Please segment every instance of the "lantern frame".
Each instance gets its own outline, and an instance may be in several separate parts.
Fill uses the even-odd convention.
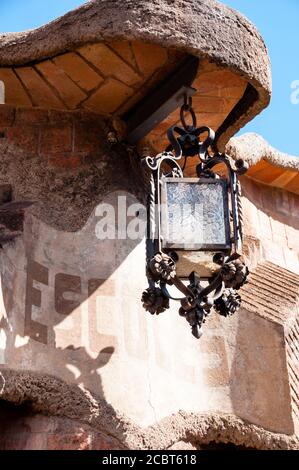
[[[239,309],[242,300],[237,290],[246,282],[249,270],[240,259],[242,242],[242,221],[241,190],[237,175],[244,174],[249,166],[242,160],[232,161],[228,155],[219,153],[215,145],[215,132],[207,126],[196,128],[196,115],[192,107],[192,98],[187,96],[180,112],[182,127],[174,126],[168,129],[167,134],[170,144],[165,151],[155,156],[145,156],[142,160],[149,189],[148,198],[147,266],[146,270],[149,286],[142,294],[143,307],[152,314],[159,314],[169,308],[169,299],[179,301],[181,305],[179,312],[191,325],[193,335],[198,339],[202,334],[202,325],[213,308],[221,316],[229,316]],[[170,182],[196,184],[220,184],[222,188],[225,237],[225,242],[219,246],[215,244],[181,243],[173,243],[165,240],[165,225],[168,221],[167,204],[167,186]],[[204,286],[198,272],[194,271],[188,275],[189,285],[179,278],[176,271],[176,264],[179,260],[178,251],[202,251],[214,253],[213,261],[218,267]],[[197,157],[199,162],[196,168],[197,178],[184,178],[186,159]],[[224,165],[227,171],[227,179],[221,178],[215,171],[214,167],[220,164]],[[168,290],[168,286],[175,286],[184,296],[175,298]],[[192,120],[192,126],[186,124],[185,111],[190,113]],[[203,133],[208,134],[204,141],[199,138]],[[178,162],[185,156],[185,163],[181,166]]]
[[[184,178],[162,177],[160,181],[161,203],[160,211],[161,223],[161,233],[160,233],[162,249],[171,249],[189,251],[223,251],[227,253],[231,250],[231,235],[228,196],[228,190],[227,183],[224,179],[198,178]],[[217,185],[221,186],[222,199],[223,205],[223,223],[225,243],[201,243],[197,242],[191,243],[181,243],[171,242],[166,240],[166,234],[169,227],[168,206],[168,200],[167,187],[168,183],[198,185],[198,186],[205,185]]]

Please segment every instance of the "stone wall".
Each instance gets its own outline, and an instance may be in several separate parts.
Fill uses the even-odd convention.
[[[99,144],[99,139],[102,130],[99,124],[99,116],[83,111],[73,112],[49,110],[41,108],[28,108],[24,107],[16,108],[12,106],[5,105],[0,107],[0,117],[1,139],[5,139],[7,143],[15,146],[27,154],[29,158],[41,158],[45,164],[57,168],[64,168],[68,169],[75,168],[86,163],[89,159],[98,154]]]
[[[158,317],[152,317],[143,310],[140,299],[147,282],[144,270],[146,248],[144,239],[129,240],[122,236],[112,240],[97,239],[97,224],[101,216],[97,207],[99,203],[110,203],[117,214],[119,201],[125,200],[126,207],[145,199],[137,161],[132,161],[123,145],[111,149],[107,142],[108,123],[97,115],[65,111],[59,112],[3,106],[0,110],[1,181],[12,185],[15,198],[37,201],[26,213],[23,236],[2,248],[0,255],[1,283],[0,387],[2,399],[14,403],[30,403],[33,413],[49,415],[49,429],[31,437],[20,431],[20,446],[65,446],[65,437],[77,427],[81,430],[70,446],[93,446],[94,439],[113,439],[126,447],[167,448],[181,440],[201,444],[216,441],[263,448],[286,448],[298,446],[293,437],[297,424],[297,383],[293,373],[294,327],[290,329],[288,342],[290,350],[287,362],[285,341],[286,325],[294,321],[298,300],[298,224],[298,198],[293,194],[259,185],[244,176],[245,253],[253,271],[252,280],[243,290],[244,304],[239,314],[226,319],[214,314],[207,321],[201,341],[193,339],[186,321],[178,315],[177,304],[173,303],[171,309]],[[281,302],[275,295],[265,298],[260,273],[268,270],[278,279],[285,279],[287,292],[292,301],[280,316]],[[6,420],[3,447],[8,447],[12,429]],[[26,416],[27,423],[43,421],[42,417]],[[252,290],[260,294],[252,306]],[[113,441],[99,446],[114,446]]]
[[[258,241],[260,246],[260,251],[256,260],[252,259],[252,263],[257,263],[259,257],[268,260],[293,272],[299,274],[299,237],[298,233],[299,227],[299,196],[288,191],[276,188],[259,183],[251,179],[244,177],[242,179],[243,205],[245,216],[245,223],[244,232],[249,242],[250,237]]]

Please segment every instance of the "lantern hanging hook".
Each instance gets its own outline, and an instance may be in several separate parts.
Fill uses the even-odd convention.
[[[197,123],[196,116],[194,110],[192,106],[192,97],[187,95],[188,94],[184,94],[184,104],[181,106],[180,111],[180,120],[185,130],[190,130],[191,128],[195,129],[197,127]],[[192,125],[188,125],[186,122],[185,115],[187,113],[189,113],[191,117],[192,121]]]

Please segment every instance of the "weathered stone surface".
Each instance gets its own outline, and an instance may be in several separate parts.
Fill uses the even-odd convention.
[[[258,113],[268,104],[271,87],[269,60],[265,45],[255,27],[243,16],[214,0],[185,0],[178,2],[138,0],[117,3],[110,0],[100,1],[94,0],[41,28],[23,33],[3,34],[0,38],[0,66],[15,66],[39,61],[82,47],[88,47],[86,43],[110,42],[123,40],[135,41],[136,60],[140,70],[147,73],[153,69],[152,60],[157,61],[159,56],[164,53],[161,49],[144,63],[142,51],[149,43],[168,49],[173,49],[209,60],[234,71],[240,76],[244,77],[256,91],[256,95],[247,95],[240,107],[239,112],[222,125],[219,137],[219,145],[223,146],[231,135]],[[27,85],[39,79],[29,67],[19,69],[19,76]],[[46,106],[61,107],[61,102],[44,86],[45,97],[40,96]],[[130,86],[136,80],[132,74],[139,75],[131,69],[129,76],[122,70],[122,79]],[[125,67],[130,70],[129,63],[120,62],[119,72]],[[127,61],[131,54],[126,53],[125,57]],[[160,56],[159,61],[163,63],[164,58]],[[38,99],[38,106],[43,103]]]
[[[182,449],[182,441],[185,441],[184,448],[191,449],[190,442],[198,446],[212,442],[221,443],[228,443],[265,450],[276,449],[299,449],[299,443],[296,437],[273,433],[228,414],[207,413],[203,414],[180,412],[149,427],[144,428],[137,426],[120,414],[116,415],[114,410],[106,403],[86,391],[72,387],[53,377],[48,376],[2,369],[1,376],[5,381],[5,386],[2,391],[2,398],[12,403],[20,404],[29,402],[34,412],[38,413],[42,412],[56,417],[49,417],[47,422],[41,415],[33,418],[20,418],[16,410],[18,422],[22,426],[14,442],[10,442],[9,435],[13,436],[13,425],[11,419],[3,421],[1,431],[4,436],[3,443],[6,448],[22,449],[25,445],[29,448],[50,449],[119,449],[127,447],[133,449]],[[28,432],[37,435],[29,440]]]
[[[21,93],[23,83],[30,89],[43,84],[36,95],[30,93],[31,104],[35,106],[43,99],[44,109],[0,106],[0,143],[2,183],[13,185],[14,196],[37,200],[26,216],[24,237],[0,251],[2,283],[0,319],[0,393],[2,399],[15,404],[27,403],[36,415],[17,422],[14,440],[7,421],[3,423],[3,448],[44,448],[109,449],[122,447],[152,449],[195,447],[215,442],[265,449],[298,449],[298,276],[299,268],[297,236],[299,215],[299,200],[295,192],[299,169],[294,159],[282,156],[278,162],[274,151],[256,146],[256,159],[251,159],[250,151],[232,141],[229,148],[232,157],[242,157],[250,163],[249,178],[244,177],[245,254],[252,271],[251,281],[243,289],[244,304],[238,315],[224,320],[214,313],[205,324],[205,333],[200,342],[195,342],[182,319],[177,316],[177,304],[156,319],[145,315],[140,302],[141,291],[147,286],[144,268],[146,253],[144,239],[131,240],[122,238],[102,240],[97,237],[98,203],[111,203],[117,217],[118,197],[128,196],[130,203],[146,200],[138,162],[124,145],[109,147],[106,133],[112,129],[107,119],[91,112],[54,110],[53,107],[88,107],[104,114],[117,112],[140,98],[138,87],[143,80],[155,86],[170,69],[170,50],[197,55],[202,59],[204,82],[198,77],[199,94],[195,100],[204,118],[219,127],[242,97],[248,81],[258,91],[257,100],[243,103],[240,117],[221,127],[220,143],[268,102],[270,83],[266,50],[256,30],[240,15],[212,0],[170,2],[163,0],[118,3],[106,0],[92,2],[39,30],[17,35],[4,35],[0,42],[0,64],[16,66],[16,93]],[[85,80],[72,72],[72,65],[81,63],[82,71],[98,61]],[[158,54],[146,62],[143,54],[154,49]],[[109,76],[111,64],[123,72]],[[62,88],[64,80],[73,82],[72,88]],[[162,132],[155,130],[158,142]]]
[[[123,448],[122,444],[111,436],[96,430],[87,424],[84,424],[78,421],[63,417],[47,416],[33,413],[28,406],[15,406],[11,405],[6,402],[0,402],[1,419],[0,430],[1,428],[0,450],[103,450],[107,449],[112,450],[119,450]]]
[[[299,169],[299,163],[298,156],[291,156],[280,151],[271,146],[267,141],[257,134],[252,133],[248,133],[241,136],[231,139],[226,148],[227,153],[235,159],[238,158],[242,158],[251,166],[255,166],[262,160],[268,161],[274,168],[279,168],[293,170],[298,173]]]
[[[18,198],[36,201],[32,210],[48,223],[69,231],[77,230],[84,225],[94,208],[108,192],[114,189],[128,189],[132,192],[139,191],[141,200],[143,196],[138,189],[138,180],[131,181],[132,167],[124,147],[120,145],[114,150],[110,150],[107,140],[107,133],[109,129],[109,123],[98,116],[88,112],[77,112],[57,111],[26,107],[16,109],[3,104],[0,108],[0,131],[2,135],[0,142],[0,183],[11,183]]]
[[[236,138],[232,138],[228,143],[226,147],[226,152],[234,159],[242,158],[248,163],[250,167],[247,175],[260,182],[281,188],[294,193],[299,194],[299,182],[298,178],[299,164],[299,160],[298,156],[290,156],[274,148],[259,135],[252,133],[248,133]]]
[[[144,199],[136,160],[133,166],[124,148],[109,149],[106,138],[107,123],[91,113],[59,112],[8,107],[5,115],[9,126],[3,128],[7,136],[1,142],[3,181],[9,180],[18,196],[39,200],[26,216],[24,237],[1,250],[2,293],[0,353],[5,381],[2,398],[15,403],[28,400],[35,403],[33,410],[90,423],[90,394],[95,397],[97,421],[94,432],[105,430],[127,446],[144,446],[164,448],[184,439],[184,424],[177,425],[180,410],[191,411],[205,423],[211,423],[213,434],[207,434],[206,427],[198,427],[191,440],[208,443],[217,440],[243,445],[266,448],[294,445],[289,437],[297,430],[298,415],[296,399],[298,381],[293,372],[294,362],[292,353],[297,356],[295,331],[296,325],[289,328],[288,322],[296,322],[297,277],[286,272],[290,262],[286,249],[293,250],[294,260],[298,259],[294,244],[299,214],[298,196],[276,188],[266,187],[245,177],[243,181],[245,227],[249,237],[247,256],[253,267],[252,280],[244,291],[244,307],[237,316],[224,320],[214,314],[206,324],[205,335],[199,343],[194,342],[185,324],[177,315],[175,303],[170,312],[156,319],[149,318],[142,309],[139,296],[146,285],[144,269],[145,251],[144,240],[98,240],[96,236],[97,215],[94,211],[98,202],[111,203],[116,210],[118,190],[137,195],[131,202]],[[164,419],[179,430],[174,436],[169,430],[155,440],[149,426]],[[24,385],[10,385],[4,367],[25,373]],[[91,445],[90,434],[83,433],[69,445],[86,448]],[[121,421],[131,429],[125,442],[115,429]],[[53,435],[48,444],[54,447],[66,445],[67,437]],[[28,391],[28,377],[34,374],[34,392]],[[237,434],[230,430],[235,428],[233,415],[240,417]],[[99,417],[98,399],[108,415]],[[284,298],[278,284],[284,285],[288,299]],[[283,267],[265,265],[263,258]],[[73,384],[70,393],[64,387],[63,382]],[[15,398],[22,389],[27,398]],[[55,377],[49,386],[47,373]],[[76,164],[72,170],[66,165],[68,161]],[[27,110],[30,124],[24,125]],[[288,346],[283,338],[288,331]],[[252,304],[252,292],[257,294]],[[290,350],[286,360],[286,346]],[[127,364],[125,377],[123,362]],[[284,434],[277,441],[277,433]],[[266,280],[272,278],[271,286]]]

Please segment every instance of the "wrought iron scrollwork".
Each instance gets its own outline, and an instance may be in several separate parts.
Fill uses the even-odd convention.
[[[221,154],[214,149],[215,134],[213,130],[205,126],[197,127],[196,116],[192,107],[191,97],[182,106],[180,113],[182,127],[173,126],[168,130],[167,135],[170,143],[166,150],[155,157],[146,156],[143,160],[144,167],[150,172],[149,185],[149,221],[148,242],[152,247],[148,251],[146,272],[150,287],[143,292],[142,301],[144,308],[152,314],[160,314],[168,308],[170,299],[180,302],[179,314],[185,318],[191,327],[192,333],[196,338],[200,338],[202,331],[202,327],[213,308],[219,314],[226,317],[235,313],[241,305],[241,298],[237,291],[246,281],[249,273],[248,269],[240,259],[240,251],[242,240],[242,220],[241,193],[238,175],[246,173],[247,165],[242,159],[232,163],[227,154]],[[205,287],[197,272],[191,272],[188,286],[178,277],[176,269],[177,255],[171,252],[163,252],[161,245],[160,217],[156,213],[156,206],[160,207],[160,186],[162,177],[169,177],[184,178],[183,169],[179,163],[182,157],[186,160],[190,158],[199,157],[199,163],[196,168],[197,176],[201,178],[220,178],[214,170],[216,165],[220,164],[226,168],[228,189],[230,195],[231,219],[232,230],[231,237],[231,254],[221,254],[214,260],[219,266],[218,272],[208,282]],[[174,298],[169,292],[169,286],[175,286],[182,295]],[[186,113],[190,113],[191,121],[191,126],[186,123]],[[203,133],[206,137],[201,140]]]

